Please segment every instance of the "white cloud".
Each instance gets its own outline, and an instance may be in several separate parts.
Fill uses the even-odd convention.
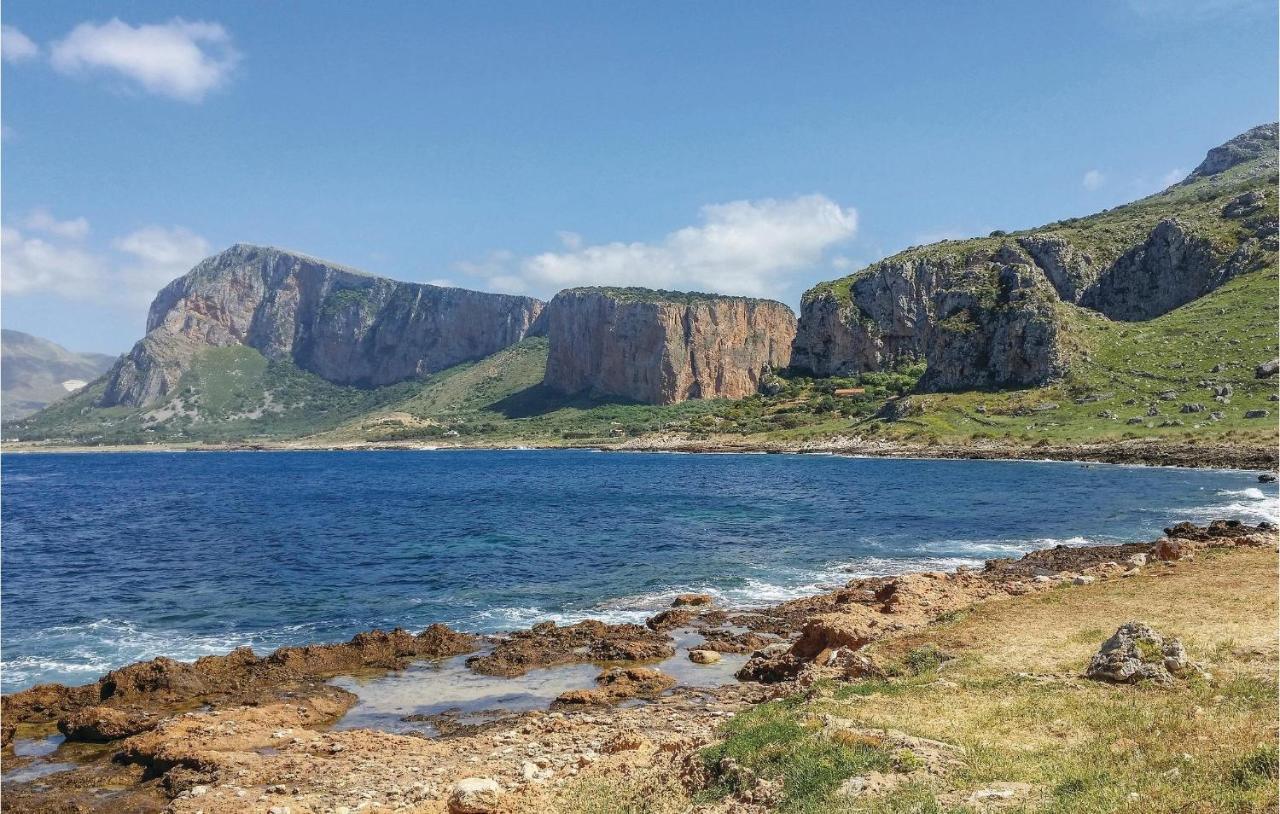
[[[4,24],[0,29],[0,54],[5,62],[16,63],[32,59],[39,55],[40,50],[38,45],[17,28]]]
[[[45,209],[38,209],[31,212],[22,222],[24,228],[56,237],[72,240],[82,240],[89,234],[89,223],[84,217],[80,217],[65,221],[59,221]]]
[[[1082,180],[1082,186],[1087,190],[1092,191],[1098,189],[1104,184],[1106,179],[1103,173],[1096,169],[1091,169],[1084,173]]]
[[[166,228],[158,226],[149,226],[112,241],[113,247],[130,257],[117,271],[122,295],[139,302],[149,302],[160,288],[188,271],[211,252],[208,241],[183,227]]]
[[[1181,181],[1187,176],[1188,172],[1182,168],[1174,168],[1161,177],[1160,182],[1160,189],[1163,190]]]
[[[437,278],[435,279],[427,280],[425,284],[429,285],[448,288],[457,286],[452,280],[445,278]]]
[[[570,250],[577,250],[581,248],[583,244],[583,239],[581,235],[575,232],[569,231],[560,231],[556,233],[563,246]]]
[[[41,293],[47,293],[69,299],[92,299],[101,295],[101,283],[108,268],[101,258],[79,247],[29,236],[13,227],[0,227],[0,283],[6,296]]]
[[[116,19],[100,24],[85,22],[75,27],[66,37],[51,46],[51,61],[55,69],[74,76],[95,70],[115,73],[135,82],[147,91],[190,102],[199,102],[211,91],[224,84],[240,60],[240,55],[233,47],[229,33],[218,23],[199,21],[190,22],[177,18],[166,23],[132,26]]]
[[[517,260],[507,252],[495,252],[480,263],[459,264],[463,272],[486,278],[491,289],[549,294],[563,288],[584,285],[627,285],[760,296],[778,296],[794,272],[823,263],[826,250],[854,236],[857,226],[857,213],[817,194],[782,200],[738,201],[701,207],[701,224],[673,231],[656,243],[633,242],[586,245],[576,233],[558,233],[567,251],[546,253]]]
[[[72,300],[88,300],[130,309],[146,306],[164,284],[183,274],[209,253],[209,244],[205,239],[182,227],[148,226],[111,241],[115,254],[91,251],[80,244],[89,231],[89,223],[83,218],[60,222],[42,210],[36,210],[21,220],[22,228],[4,226],[0,236],[0,276],[4,294],[10,296],[44,294]],[[42,231],[45,237],[32,236],[29,231]]]

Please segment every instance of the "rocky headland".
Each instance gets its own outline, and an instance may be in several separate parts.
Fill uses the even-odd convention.
[[[99,406],[147,406],[173,392],[199,350],[240,345],[256,349],[269,359],[284,359],[331,382],[376,387],[431,373],[462,362],[486,357],[536,332],[543,302],[530,298],[395,281],[370,275],[294,252],[240,243],[204,261],[160,291],[149,309],[146,336],[111,369]]]
[[[1070,327],[1074,307],[1083,308],[1123,322],[1148,321],[1206,295],[1238,275],[1276,263],[1275,187],[1277,124],[1261,125],[1214,149],[1185,181],[1148,199],[1085,218],[1076,218],[1013,234],[998,231],[985,238],[950,241],[909,249],[848,277],[818,285],[804,294],[792,365],[815,376],[839,376],[893,369],[909,362],[928,361],[921,389],[939,391],[1038,386],[1065,376],[1078,352]]]
[[[759,392],[762,379],[770,372],[788,367],[797,321],[789,308],[778,302],[737,297],[631,288],[580,288],[559,292],[547,308],[547,329],[550,347],[544,384],[556,392],[618,398],[649,404],[672,404],[690,399],[743,398]]]
[[[371,631],[342,644],[283,648],[263,658],[246,649],[186,663],[160,658],[115,670],[87,686],[40,685],[2,698],[6,772],[30,772],[27,780],[4,782],[4,804],[11,811],[332,812],[520,812],[579,810],[564,799],[592,782],[618,783],[641,774],[661,780],[673,796],[728,782],[732,793],[700,811],[770,811],[786,786],[729,761],[708,764],[727,722],[771,698],[831,693],[830,687],[884,681],[896,669],[873,644],[906,641],[985,604],[1130,580],[1137,587],[1232,550],[1276,551],[1277,527],[1217,520],[1205,528],[1181,522],[1154,542],[1044,549],[1016,559],[990,560],[983,568],[852,580],[839,590],[764,608],[720,608],[706,595],[683,595],[643,626],[588,621],[563,627],[547,621],[523,632],[491,637],[471,636],[436,624],[421,633]],[[328,682],[337,675],[375,676],[416,662],[466,656],[467,667],[480,674],[511,676],[570,663],[597,664],[601,670],[593,686],[565,692],[548,709],[514,713],[495,710],[478,721],[437,727],[437,736],[332,727],[356,702],[355,695]],[[842,725],[834,737],[913,754],[890,774],[862,777],[857,794],[946,776],[959,754],[954,746],[895,732]],[[711,665],[728,652],[748,654],[734,681],[715,687],[684,687],[654,665],[673,657]],[[1141,640],[1159,635],[1136,623],[1118,632],[1088,668],[1104,680],[1129,681]],[[53,758],[23,757],[12,752],[14,745],[57,728],[66,740]],[[1174,640],[1158,639],[1175,671],[1196,670]],[[684,631],[684,651],[677,653],[673,631]],[[936,663],[955,657],[929,652]],[[49,760],[65,762],[42,774]]]

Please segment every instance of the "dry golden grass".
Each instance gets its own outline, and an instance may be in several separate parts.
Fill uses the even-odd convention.
[[[969,812],[985,810],[968,799],[977,790],[1010,783],[1030,791],[998,810],[1064,812],[1271,812],[1277,810],[1277,629],[1277,555],[1273,549],[1201,552],[1196,562],[1148,566],[1143,574],[980,605],[911,636],[875,644],[868,650],[881,664],[898,666],[901,678],[836,685],[816,698],[762,708],[753,728],[749,712],[725,733],[731,746],[749,763],[755,750],[771,761],[783,743],[770,743],[768,733],[775,730],[797,760],[821,760],[822,749],[798,749],[796,738],[820,738],[803,724],[822,714],[846,718],[856,727],[892,729],[964,747],[960,766],[927,782],[906,782],[882,796],[849,799],[792,788],[780,806],[783,811]],[[1083,679],[1080,673],[1100,643],[1123,622],[1136,618],[1183,639],[1192,658],[1204,664],[1213,677],[1179,682],[1173,689],[1109,685]],[[638,776],[634,783],[581,785],[564,811],[667,811],[690,804],[681,792]],[[938,668],[918,655],[931,646],[957,657]],[[820,767],[776,766],[782,777],[811,777]],[[724,799],[713,810],[733,810],[732,802]]]

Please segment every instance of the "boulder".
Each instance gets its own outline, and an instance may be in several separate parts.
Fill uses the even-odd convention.
[[[654,698],[675,686],[677,681],[672,677],[652,668],[617,668],[601,673],[596,679],[597,688],[566,691],[556,698],[552,706],[558,708],[592,705],[605,705],[636,697]]]
[[[1090,662],[1085,673],[1088,678],[1116,683],[1137,683],[1141,681],[1150,681],[1163,685],[1171,685],[1175,677],[1184,677],[1197,668],[1190,661],[1180,640],[1175,637],[1165,637],[1142,622],[1130,621],[1121,626],[1112,637],[1106,640]]]
[[[1223,215],[1228,218],[1238,218],[1247,216],[1261,210],[1266,205],[1266,194],[1261,190],[1252,190],[1232,198],[1222,209]]]
[[[1249,410],[1245,412],[1244,417],[1248,419],[1263,418],[1268,417],[1270,413],[1265,409],[1255,409],[1253,410]]]
[[[659,613],[646,620],[646,626],[654,631],[663,632],[688,625],[694,619],[695,613],[681,608],[673,608]]]
[[[1277,372],[1280,372],[1280,359],[1274,359],[1270,361],[1259,365],[1255,369],[1255,377],[1261,379],[1267,378],[1277,375]]]
[[[688,655],[689,661],[699,664],[707,665],[716,663],[721,660],[721,654],[713,650],[694,649],[689,651]]]
[[[448,800],[448,809],[451,814],[489,814],[498,810],[501,793],[501,788],[497,782],[490,778],[465,778],[455,783]]]
[[[694,593],[685,593],[676,596],[672,603],[672,607],[697,606],[707,605],[713,603],[713,598],[710,594]]]
[[[131,736],[152,728],[158,723],[158,718],[128,713],[123,711],[101,706],[92,706],[83,708],[59,720],[57,724],[59,730],[68,741],[107,742]]]
[[[1188,544],[1176,539],[1165,538],[1156,542],[1150,553],[1153,558],[1166,562],[1182,560],[1192,556],[1192,549]]]

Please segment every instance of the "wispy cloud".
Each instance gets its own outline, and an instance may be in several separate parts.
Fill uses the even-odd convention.
[[[116,18],[101,24],[89,22],[79,24],[63,39],[52,44],[50,60],[56,70],[69,75],[84,75],[99,72],[121,77],[149,92],[193,103],[202,101],[208,93],[226,83],[241,59],[226,28],[217,23],[176,18],[166,23],[132,26]]]
[[[185,273],[200,260],[210,254],[209,241],[183,227],[148,226],[112,241],[113,247],[127,257],[126,261],[118,265],[117,274],[124,293],[136,302],[148,303],[160,288]]]
[[[496,252],[477,263],[459,264],[462,273],[485,278],[490,289],[549,294],[563,288],[584,285],[628,285],[761,296],[779,296],[796,272],[823,264],[825,251],[856,235],[857,211],[840,206],[824,196],[815,194],[787,199],[743,200],[701,207],[699,223],[672,232],[655,242],[616,242],[589,246],[576,232],[558,233],[564,250],[516,259],[510,252]]]
[[[101,283],[108,268],[101,257],[78,246],[59,241],[30,236],[13,227],[0,227],[0,282],[5,296],[45,293],[76,300],[94,299],[102,293]]]
[[[1084,173],[1081,183],[1084,189],[1091,191],[1099,189],[1106,181],[1106,176],[1100,171],[1096,169],[1090,169]]]
[[[1174,168],[1161,177],[1160,182],[1160,188],[1164,189],[1183,180],[1187,176],[1188,171],[1182,168]]]
[[[86,218],[80,217],[68,220],[58,220],[46,209],[36,209],[29,213],[22,221],[23,228],[51,236],[74,241],[82,240],[89,234],[89,224]]]
[[[59,221],[44,210],[36,210],[20,220],[21,227],[4,226],[0,235],[0,280],[5,296],[44,294],[71,300],[87,300],[130,309],[146,306],[162,286],[184,273],[209,253],[208,240],[182,227],[147,226],[111,241],[112,251],[94,251],[82,244],[89,231],[89,222],[83,218]]]
[[[10,25],[2,25],[0,29],[0,54],[5,62],[17,63],[33,59],[39,55],[40,47],[20,30]]]

